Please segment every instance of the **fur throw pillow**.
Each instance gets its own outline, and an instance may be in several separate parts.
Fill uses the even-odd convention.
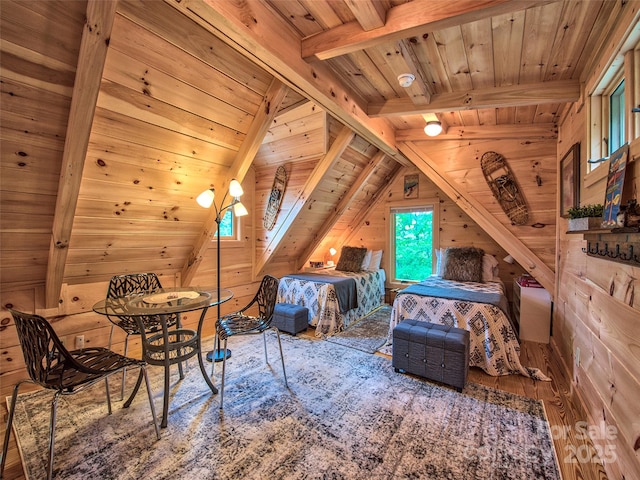
[[[357,272],[361,271],[363,260],[367,252],[367,248],[345,246],[342,248],[340,257],[337,264],[336,269],[340,271]]]
[[[474,282],[482,282],[482,271],[484,250],[473,247],[450,247],[445,250],[443,257],[443,268],[442,277],[448,280]]]

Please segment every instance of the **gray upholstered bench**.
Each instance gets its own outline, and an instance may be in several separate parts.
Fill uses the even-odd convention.
[[[468,372],[469,360],[469,332],[462,329],[410,319],[406,319],[398,324],[393,331],[392,364],[396,372],[402,371],[447,384],[456,388],[460,392],[465,386]]]
[[[278,330],[289,333],[295,336],[298,333],[307,329],[308,323],[308,308],[294,304],[282,303],[275,304],[272,323]]]

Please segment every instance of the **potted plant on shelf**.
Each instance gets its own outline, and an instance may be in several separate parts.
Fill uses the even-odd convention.
[[[569,231],[583,231],[602,228],[603,206],[602,204],[590,205],[592,204],[578,207],[573,207],[568,209],[569,223]]]

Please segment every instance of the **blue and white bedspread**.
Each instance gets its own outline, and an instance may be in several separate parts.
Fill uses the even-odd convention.
[[[331,270],[322,270],[322,276],[328,275],[353,278],[356,282],[357,296],[357,307],[341,314],[334,286],[328,283],[316,282],[304,279],[285,276],[280,279],[277,302],[301,305],[309,308],[309,324],[316,327],[316,336],[332,335],[345,329],[349,324],[365,315],[379,306],[384,295],[385,272],[381,269],[373,272],[347,272]]]
[[[525,367],[520,362],[520,346],[507,312],[497,305],[506,305],[503,283],[495,282],[480,283],[470,282],[455,282],[436,277],[431,277],[417,285],[399,292],[394,302],[391,315],[388,344],[391,344],[393,327],[405,319],[413,319],[465,329],[470,332],[470,366],[478,366],[490,375],[497,376],[513,374],[520,374],[534,379],[547,381],[550,379],[538,369]],[[465,295],[455,295],[455,290],[466,290],[472,293]],[[495,302],[497,297],[502,297],[501,301]],[[481,298],[486,294],[487,299]]]

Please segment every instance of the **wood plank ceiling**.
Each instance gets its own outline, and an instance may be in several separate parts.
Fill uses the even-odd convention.
[[[400,166],[411,164],[398,150],[397,141],[424,140],[424,121],[437,118],[445,125],[444,139],[496,135],[520,125],[533,125],[552,133],[565,107],[580,97],[580,83],[589,73],[606,31],[624,7],[613,1],[488,0],[430,1],[275,0],[236,2],[216,0],[46,2],[6,1],[1,8],[2,62],[2,186],[2,288],[46,283],[47,305],[55,305],[62,284],[103,281],[145,257],[145,269],[174,274],[180,272],[184,282],[194,277],[212,234],[213,218],[194,203],[195,195],[211,186],[224,188],[233,176],[243,180],[270,128],[278,111],[286,112],[307,100],[328,115],[329,144],[342,140],[347,144],[334,158],[298,159],[323,165],[316,182],[304,194],[304,206],[316,201],[322,208],[295,216],[257,252],[257,275],[280,257],[294,255],[300,267],[338,220],[337,210],[355,219]],[[409,72],[417,78],[410,88],[401,88],[396,77]],[[278,163],[262,159],[253,165],[264,172]],[[53,19],[65,25],[53,29]]]

